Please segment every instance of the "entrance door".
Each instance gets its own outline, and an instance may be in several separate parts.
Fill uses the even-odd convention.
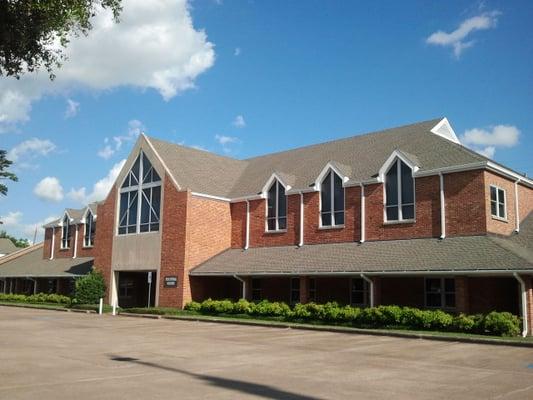
[[[134,271],[124,271],[118,273],[118,302],[120,307],[125,308],[155,306],[156,276],[156,271],[144,271],[140,272]],[[149,275],[151,272],[151,284],[149,281]]]

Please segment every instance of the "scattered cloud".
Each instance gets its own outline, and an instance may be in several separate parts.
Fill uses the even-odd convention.
[[[243,128],[247,125],[246,124],[244,117],[241,115],[237,115],[232,123],[232,125],[238,128]]]
[[[112,187],[127,159],[123,159],[112,167],[106,176],[99,180],[94,184],[91,192],[87,193],[86,187],[81,187],[77,189],[72,188],[67,195],[68,198],[83,205],[93,202],[105,199]]]
[[[234,50],[234,56],[239,56],[241,53],[241,49],[240,47],[236,47]]]
[[[28,120],[32,103],[49,94],[65,94],[77,89],[89,89],[97,92],[124,86],[143,90],[152,89],[158,91],[164,100],[168,100],[180,93],[194,87],[196,78],[211,67],[215,60],[214,45],[208,41],[206,31],[195,29],[188,0],[124,0],[119,24],[114,23],[110,10],[102,10],[91,20],[93,28],[88,36],[81,35],[71,37],[65,53],[68,58],[63,64],[54,81],[50,81],[44,70],[24,75],[20,80],[12,79],[0,79],[0,130],[5,131],[15,128],[17,124]]]
[[[475,128],[466,130],[459,140],[463,143],[479,153],[489,158],[493,158],[497,148],[510,148],[516,146],[518,143],[520,134],[520,130],[515,126],[509,125],[496,125],[486,129],[480,128]]]
[[[449,33],[442,31],[438,31],[433,33],[426,39],[426,43],[446,47],[452,47],[455,58],[459,58],[464,50],[471,47],[475,44],[475,40],[467,40],[467,37],[474,31],[495,28],[497,24],[498,18],[502,12],[496,11],[485,12],[479,15],[467,19],[462,22],[457,29]]]
[[[12,148],[7,154],[7,159],[13,161],[16,169],[35,169],[39,166],[33,162],[38,157],[48,155],[56,150],[56,145],[49,140],[42,140],[37,138],[33,138],[22,142]]]
[[[97,155],[102,158],[107,159],[111,158],[115,153],[121,149],[124,143],[129,143],[133,142],[137,139],[140,134],[146,130],[146,128],[142,122],[138,120],[134,119],[128,122],[128,132],[124,135],[120,135],[112,137],[112,142],[111,144],[109,138],[104,138],[104,147],[97,152]]]
[[[240,143],[240,139],[236,137],[221,135],[216,134],[215,137],[216,142],[220,144],[224,153],[231,153],[233,149],[230,147],[233,143],[234,144]]]
[[[0,221],[3,221],[2,230],[6,230],[10,234],[16,237],[21,237],[26,238],[32,241],[37,229],[36,238],[38,242],[44,235],[44,231],[42,227],[44,225],[59,218],[56,216],[50,216],[42,220],[32,223],[27,223],[23,222],[23,213],[19,211],[11,212],[4,216],[0,216]]]
[[[72,118],[78,114],[80,106],[80,103],[73,100],[69,98],[68,100],[67,98],[67,107],[64,115],[65,119]]]
[[[64,197],[63,190],[59,180],[55,177],[45,177],[36,185],[33,192],[39,198],[44,201],[57,202],[61,201]]]

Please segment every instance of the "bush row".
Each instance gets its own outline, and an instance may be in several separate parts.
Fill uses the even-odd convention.
[[[381,306],[370,308],[360,308],[348,306],[341,306],[334,302],[323,304],[310,303],[306,304],[297,304],[292,308],[283,302],[270,302],[266,300],[257,303],[241,300],[234,302],[227,300],[213,300],[209,299],[200,303],[192,301],[185,306],[186,310],[208,315],[225,314],[229,315],[242,314],[259,317],[274,317],[282,320],[346,325],[364,328],[398,328],[418,330],[428,330],[473,333],[502,336],[517,336],[520,332],[521,320],[516,316],[507,312],[492,312],[488,314],[467,315],[463,314],[453,315],[440,310],[424,310],[408,307],[392,306]]]
[[[39,294],[29,295],[30,296],[19,294],[0,294],[0,301],[8,302],[27,303],[43,303],[66,304],[72,303],[70,297],[57,294],[37,293]]]

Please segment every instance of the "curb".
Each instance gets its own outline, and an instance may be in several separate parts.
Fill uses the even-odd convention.
[[[416,339],[466,343],[473,344],[484,344],[504,346],[522,347],[533,348],[533,342],[524,342],[512,340],[472,337],[443,336],[419,333],[413,333],[355,328],[335,326],[305,325],[282,322],[276,323],[266,321],[254,320],[235,320],[213,317],[205,317],[170,315],[138,314],[124,312],[117,315],[128,317],[155,319],[178,320],[184,321],[222,323],[227,324],[249,326],[256,326],[273,328],[303,330],[308,331],[317,331],[350,334],[360,334],[377,336],[394,337],[409,339]]]

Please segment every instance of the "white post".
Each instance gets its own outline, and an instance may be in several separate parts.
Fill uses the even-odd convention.
[[[55,238],[55,227],[52,227],[52,232],[51,249],[50,259],[51,261],[54,257]]]
[[[527,297],[526,286],[524,280],[520,276],[520,275],[515,272],[512,275],[516,278],[520,285],[521,299],[521,315],[523,320],[523,324],[522,337],[526,337],[528,333],[528,320]]]
[[[439,172],[440,190],[440,211],[441,229],[441,233],[440,238],[443,239],[446,237],[445,216],[445,202],[444,185],[444,181],[443,174]]]
[[[242,299],[245,300],[246,298],[246,281],[238,276],[237,275],[233,275],[233,277],[242,283]]]
[[[247,250],[249,247],[250,227],[250,209],[249,200],[246,200],[246,226],[245,241],[245,245],[244,250]]]
[[[519,207],[518,188],[518,184],[519,180],[518,180],[514,182],[515,198],[515,232],[519,234],[520,228],[520,224]]]
[[[360,243],[364,243],[366,239],[365,230],[366,230],[365,225],[365,218],[366,220],[365,211],[365,195],[364,186],[361,182],[360,188],[361,188],[360,208],[361,207],[360,213],[361,219],[360,227],[361,231],[360,236]]]
[[[304,245],[304,197],[303,192],[300,192],[300,238],[298,246],[301,247]]]
[[[99,303],[99,315],[102,315],[103,311],[103,298],[100,298]]]
[[[370,307],[374,307],[374,284],[373,280],[369,278],[365,275],[364,274],[360,274],[361,278],[365,280],[365,281],[369,283],[369,291],[370,303]]]
[[[112,315],[115,316],[116,314],[117,305],[116,300],[113,302],[112,311]]]
[[[75,238],[74,245],[73,258],[75,258],[77,257],[77,253],[78,235],[78,225],[76,224],[77,225],[73,225],[75,229]]]

